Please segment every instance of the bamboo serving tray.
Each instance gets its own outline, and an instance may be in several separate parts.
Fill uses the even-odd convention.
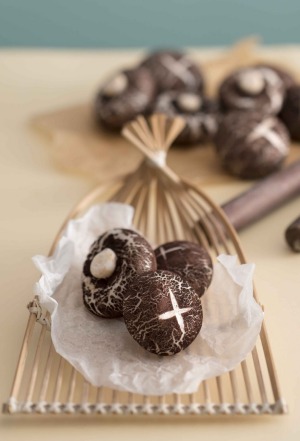
[[[65,360],[57,354],[52,344],[49,330],[51,325],[49,314],[42,310],[37,297],[28,305],[29,317],[9,399],[3,406],[3,412],[10,414],[72,414],[127,415],[134,414],[193,415],[281,414],[286,413],[287,407],[281,394],[264,321],[256,346],[246,359],[230,372],[201,382],[197,392],[192,394],[173,394],[162,396],[149,396],[123,392],[104,387],[95,387],[90,384]],[[236,254],[241,264],[246,262],[236,233],[219,207],[204,193],[189,182],[181,180],[166,164],[165,160],[168,149],[185,124],[180,118],[170,121],[163,115],[153,115],[148,122],[142,117],[124,127],[123,134],[144,154],[145,158],[136,171],[100,185],[82,200],[69,215],[58,233],[48,255],[53,253],[59,239],[69,220],[81,216],[93,203],[113,200],[130,204],[135,207],[134,225],[153,243],[161,243],[173,240],[189,240],[200,243],[209,250],[213,259],[221,253]],[[253,294],[258,302],[257,294]]]

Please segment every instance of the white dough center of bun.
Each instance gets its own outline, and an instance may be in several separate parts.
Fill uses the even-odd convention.
[[[198,111],[201,107],[202,103],[202,100],[200,96],[193,93],[184,92],[186,93],[180,93],[177,99],[177,103],[181,110],[185,112],[194,112]]]
[[[128,80],[127,76],[123,73],[120,73],[117,75],[105,85],[103,91],[106,96],[110,96],[111,97],[116,96],[124,92],[128,85]]]
[[[261,71],[257,69],[250,69],[241,73],[238,78],[238,84],[241,90],[250,95],[256,95],[260,94],[263,90],[265,86],[265,82],[264,77]]]
[[[114,251],[110,248],[106,248],[95,255],[91,263],[90,267],[90,271],[93,276],[99,279],[105,279],[111,276],[115,270],[116,267],[117,257]]]

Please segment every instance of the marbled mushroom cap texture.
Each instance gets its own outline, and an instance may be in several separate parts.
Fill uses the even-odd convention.
[[[108,318],[121,317],[123,314],[123,299],[126,291],[132,282],[133,278],[140,273],[156,270],[156,261],[153,249],[146,240],[141,235],[134,231],[126,229],[120,229],[116,228],[108,231],[99,237],[92,245],[83,267],[82,282],[83,297],[84,303],[88,310],[98,316]]]
[[[157,51],[150,54],[141,62],[140,66],[147,68],[154,79],[159,93],[171,90],[192,90],[202,92],[204,88],[204,81],[202,72],[196,63],[195,63],[185,54],[181,52],[170,50],[163,50],[161,51]]]
[[[155,249],[155,254],[157,262],[157,270],[167,270],[176,273],[188,282],[194,289],[200,297],[205,293],[212,280],[213,270],[213,266],[211,258],[205,248],[198,244],[186,241],[173,241],[161,245]]]
[[[138,69],[126,70],[117,73],[108,80],[101,88],[96,97],[94,105],[94,113],[96,122],[108,128],[117,130],[121,128],[124,124],[133,119],[139,114],[143,114],[149,110],[156,96],[156,86],[153,78],[147,69],[143,68],[136,68]]]
[[[254,179],[263,177],[276,170],[280,167],[287,156],[289,152],[289,135],[286,128],[277,117],[271,116],[267,116],[257,113],[231,112],[222,119],[215,137],[215,145],[217,153],[225,169],[235,176],[247,179]]]
[[[286,88],[284,83],[280,76],[274,69],[263,66],[252,66],[254,67],[241,68],[234,72],[225,79],[220,86],[219,93],[220,104],[225,111],[233,111],[235,110],[251,112],[257,111],[267,115],[274,115],[278,114],[282,106]]]
[[[197,336],[202,326],[202,308],[200,298],[189,283],[176,274],[168,271],[159,270],[154,272],[145,273],[137,276],[131,285],[124,298],[124,306],[123,313],[125,323],[129,332],[136,342],[149,352],[159,355],[173,355],[188,347],[194,340]]]
[[[183,130],[176,139],[176,144],[192,144],[199,143],[211,140],[216,133],[218,121],[218,111],[216,103],[203,97],[202,93],[191,91],[170,91],[162,93],[158,96],[154,105],[154,111],[163,113],[171,117],[180,116],[185,120],[186,124]]]

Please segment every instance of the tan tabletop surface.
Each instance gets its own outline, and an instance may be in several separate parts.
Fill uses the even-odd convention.
[[[54,109],[87,101],[94,91],[100,77],[111,70],[136,59],[138,52],[74,51],[3,51],[0,54],[0,179],[1,204],[0,227],[0,265],[1,269],[0,316],[1,329],[0,398],[3,403],[9,395],[10,388],[28,315],[26,305],[33,297],[32,287],[38,276],[30,258],[35,254],[46,254],[56,231],[71,207],[89,190],[93,187],[93,183],[82,177],[68,174],[54,167],[50,154],[41,138],[26,123],[34,115]],[[4,441],[15,440],[115,440],[163,440],[167,439],[207,440],[300,440],[300,354],[299,349],[300,283],[300,256],[290,252],[284,242],[283,232],[287,224],[300,213],[299,198],[240,234],[249,261],[257,263],[256,276],[259,298],[265,306],[266,320],[281,387],[289,406],[289,414],[285,416],[262,417],[175,418],[102,418],[35,417],[1,416],[0,439]],[[248,184],[236,182],[227,184],[209,185],[206,189],[210,195],[221,202],[240,192]],[[266,48],[264,54],[283,60],[300,60],[300,47]],[[199,52],[202,57],[210,57],[215,53],[211,49]]]

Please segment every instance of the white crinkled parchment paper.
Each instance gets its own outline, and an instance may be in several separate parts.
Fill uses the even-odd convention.
[[[220,255],[214,266],[214,273],[212,283],[203,299],[203,325],[200,333],[190,347],[175,356],[161,357],[149,353],[139,346],[128,333],[122,319],[104,319],[98,318],[87,311],[83,304],[81,286],[81,275],[82,267],[90,246],[97,236],[113,227],[132,228],[133,208],[127,205],[115,203],[107,203],[92,207],[82,218],[70,221],[66,230],[59,243],[52,257],[36,256],[32,259],[42,275],[35,288],[41,303],[51,314],[52,320],[51,334],[55,350],[71,363],[89,381],[96,386],[107,386],[117,389],[145,394],[190,393],[195,392],[202,380],[224,373],[239,364],[253,348],[260,331],[264,313],[254,299],[252,288],[253,264],[239,265],[235,256]]]

